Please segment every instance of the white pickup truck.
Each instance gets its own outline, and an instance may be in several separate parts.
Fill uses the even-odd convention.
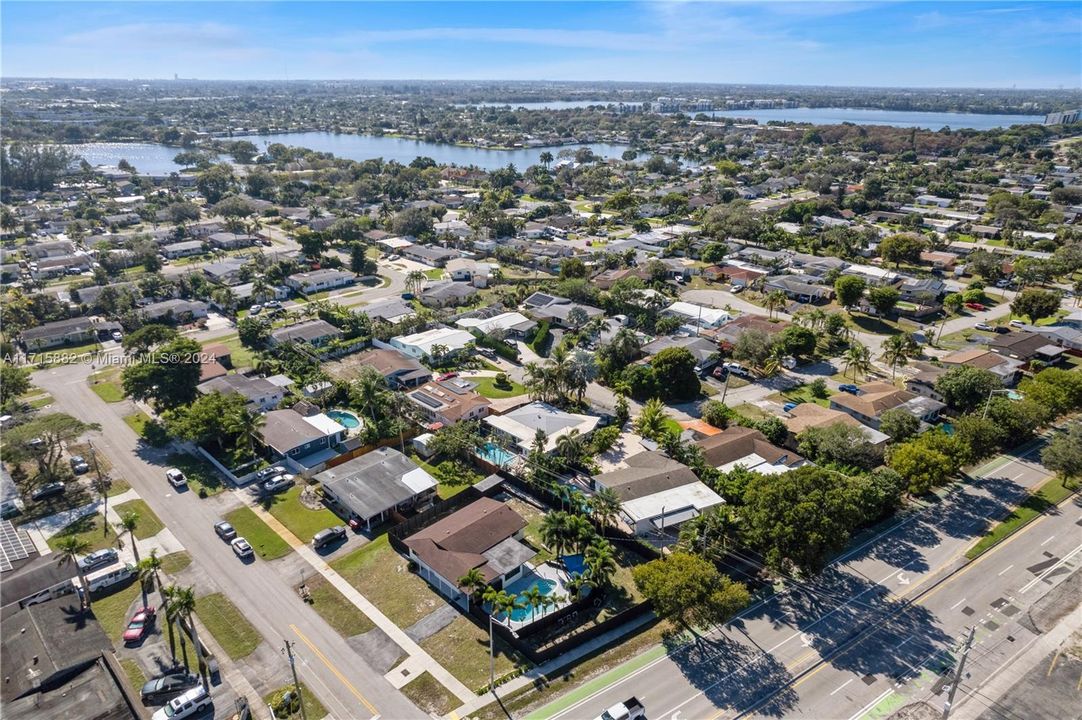
[[[619,703],[608,708],[595,720],[640,720],[645,718],[645,709],[641,702],[635,697],[632,697],[622,703]]]

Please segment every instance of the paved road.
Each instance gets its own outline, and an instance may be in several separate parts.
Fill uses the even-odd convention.
[[[91,369],[86,365],[67,365],[39,371],[33,377],[34,384],[53,395],[55,409],[101,425],[100,437],[94,439],[95,447],[109,458],[115,474],[126,479],[185,547],[210,580],[209,586],[199,588],[201,593],[221,591],[235,603],[271,646],[281,649],[286,639],[296,642],[299,678],[311,688],[333,717],[344,720],[379,715],[390,718],[419,718],[425,716],[397,691],[309,606],[302,602],[293,588],[301,577],[283,576],[290,559],[242,565],[210,529],[222,514],[241,504],[229,491],[216,498],[201,500],[192,492],[174,494],[164,479],[166,451],[152,449],[140,444],[134,432],[119,418],[118,410],[124,404],[108,405],[91,391],[85,380]],[[238,663],[253,686],[266,693],[258,668]]]
[[[745,714],[779,717],[848,718],[881,694],[885,701],[898,678],[908,681],[911,664],[940,649],[951,646],[966,617],[955,612],[970,603],[983,617],[990,602],[1010,588],[996,585],[996,575],[963,569],[951,582],[941,580],[946,572],[963,566],[963,553],[987,525],[987,518],[1000,516],[1048,473],[1031,459],[1036,448],[1023,457],[1003,457],[986,465],[973,483],[955,487],[947,498],[903,516],[893,528],[849,551],[812,583],[790,585],[790,589],[748,609],[734,621],[690,643],[673,643],[655,660],[616,670],[610,683],[590,696],[561,699],[530,715],[530,719],[596,717],[604,708],[635,694],[645,701],[650,717],[683,720]],[[1041,549],[1064,556],[1079,542],[1074,526],[1081,513],[1070,509],[1028,529],[1053,528],[1058,538]],[[1017,551],[1031,551],[1025,535],[968,568],[998,567],[991,559],[1005,557],[1015,574],[999,576],[1006,582],[1025,577],[1034,560]],[[862,631],[875,630],[865,641],[845,650]],[[978,577],[985,586],[973,588]]]

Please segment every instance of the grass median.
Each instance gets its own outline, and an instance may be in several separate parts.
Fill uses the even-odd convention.
[[[426,671],[401,688],[401,692],[408,698],[421,710],[429,715],[444,716],[459,705],[457,697],[448,690],[429,673]]]
[[[115,510],[122,519],[126,514],[134,512],[138,517],[138,522],[135,531],[136,538],[143,539],[153,537],[164,529],[164,525],[143,499],[135,499],[115,506]]]
[[[318,575],[305,581],[311,595],[313,609],[342,636],[347,638],[367,632],[375,627],[374,623],[327,580]]]
[[[1058,474],[1044,483],[1002,521],[996,525],[965,553],[967,559],[975,559],[1008,538],[1029,523],[1078,491],[1079,485],[1078,480],[1072,483]]]
[[[239,660],[253,653],[263,639],[258,632],[245,618],[236,606],[221,593],[216,593],[196,599],[196,613],[203,624],[226,653],[234,660]]]
[[[239,535],[247,539],[257,554],[265,560],[275,560],[288,554],[292,550],[286,542],[248,507],[242,507],[227,514],[224,519],[231,523]]]
[[[112,528],[106,528],[103,517],[97,514],[88,514],[74,521],[47,540],[47,544],[56,552],[59,548],[59,543],[69,537],[76,537],[89,543],[88,552],[116,546],[116,535]]]

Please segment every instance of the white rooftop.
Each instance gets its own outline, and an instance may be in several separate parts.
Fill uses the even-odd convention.
[[[474,336],[468,332],[445,327],[441,327],[422,332],[394,338],[393,341],[401,345],[414,347],[424,354],[429,355],[433,346],[438,345],[443,345],[451,351],[461,350],[469,343],[475,340]]]
[[[543,402],[533,402],[498,416],[488,416],[483,421],[491,426],[511,436],[524,448],[529,448],[533,442],[538,429],[546,433],[546,452],[554,450],[558,439],[574,430],[578,430],[580,434],[585,435],[593,431],[600,419],[598,417],[565,412]]]
[[[656,518],[660,518],[664,514],[667,518],[687,508],[693,508],[700,512],[707,508],[722,504],[724,500],[718,494],[701,482],[698,481],[621,503],[622,511],[634,522]]]
[[[463,328],[476,328],[485,333],[491,332],[495,330],[508,330],[513,328],[518,325],[532,322],[529,318],[518,312],[507,312],[487,319],[475,318],[465,318],[458,320],[455,324]]]
[[[682,301],[676,301],[667,308],[666,312],[680,316],[695,324],[702,326],[717,326],[732,319],[731,315],[725,311]]]

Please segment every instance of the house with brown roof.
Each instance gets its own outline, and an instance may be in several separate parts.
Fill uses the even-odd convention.
[[[871,428],[879,430],[882,414],[889,410],[899,408],[907,411],[921,421],[928,423],[935,422],[946,405],[940,401],[901,389],[892,384],[884,382],[870,382],[858,387],[859,394],[839,393],[830,397],[830,408],[846,413]]]
[[[419,575],[442,594],[464,609],[468,609],[468,595],[459,588],[459,580],[471,569],[478,570],[487,584],[499,588],[508,585],[523,574],[525,564],[536,554],[534,550],[521,542],[527,522],[507,504],[487,497],[483,497],[404,539],[411,560],[417,562]]]
[[[702,449],[705,461],[723,472],[728,472],[740,466],[746,469],[766,474],[780,474],[808,463],[805,459],[789,450],[775,446],[758,430],[740,426],[733,426],[718,434],[698,440],[695,444]]]
[[[714,332],[715,336],[719,342],[726,342],[734,344],[743,333],[749,330],[759,330],[766,333],[771,337],[780,333],[792,323],[782,320],[771,320],[760,315],[750,314],[744,314],[723,325]]]
[[[441,382],[429,382],[407,394],[407,398],[417,407],[432,429],[434,425],[449,426],[458,422],[479,419],[487,416],[491,403],[489,399],[474,391],[475,385],[459,377]]]
[[[862,424],[849,414],[813,403],[801,403],[789,411],[783,422],[790,433],[790,441],[785,444],[795,446],[795,438],[804,431],[811,428],[821,428],[840,423],[852,427],[861,429],[865,437],[873,446],[882,447],[889,441],[889,436]]]
[[[371,348],[351,358],[350,366],[357,368],[368,366],[376,369],[385,379],[390,387],[394,388],[407,387],[414,387],[432,378],[432,371],[427,368],[415,359],[393,349],[377,348]]]
[[[1051,364],[1058,363],[1065,351],[1041,335],[1028,332],[1012,332],[1005,334],[998,334],[988,342],[988,348],[994,353],[1026,363],[1037,360]]]
[[[1020,378],[1024,363],[1018,360],[998,354],[983,348],[968,348],[943,357],[941,362],[948,367],[953,367],[965,365],[985,369],[997,375],[1006,387],[1013,387]]]

